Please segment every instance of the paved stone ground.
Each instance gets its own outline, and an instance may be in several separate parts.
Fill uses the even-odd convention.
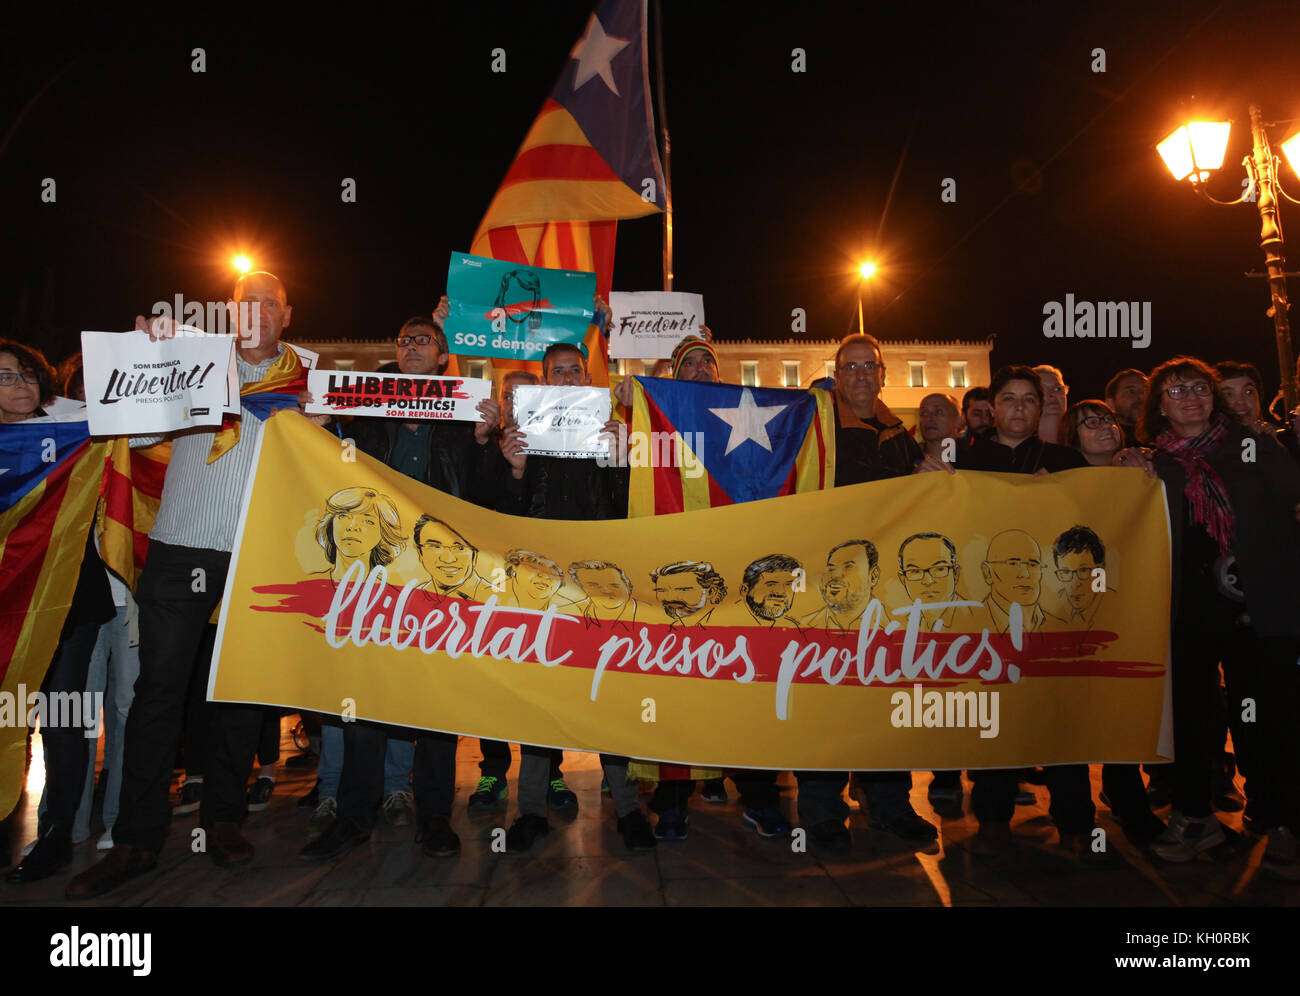
[[[464,805],[478,778],[478,741],[463,738],[458,756],[458,792],[452,825],[462,839],[462,853],[455,859],[427,859],[413,842],[414,827],[391,829],[381,818],[370,841],[334,862],[310,865],[298,859],[311,813],[295,803],[314,784],[314,773],[279,766],[277,787],[269,808],[248,818],[244,831],[258,852],[250,865],[224,870],[188,847],[198,813],[175,818],[157,869],[98,901],[99,906],[538,906],[561,905],[736,906],[764,905],[1173,907],[1300,906],[1300,886],[1260,868],[1263,843],[1247,835],[1188,865],[1170,865],[1134,850],[1099,803],[1098,821],[1122,859],[1114,869],[1080,869],[1053,851],[1057,833],[1048,816],[1046,790],[1038,787],[1038,805],[1017,807],[1012,854],[994,861],[973,857],[967,847],[977,825],[969,813],[969,782],[962,819],[938,819],[926,800],[929,773],[915,773],[912,800],[919,813],[941,825],[941,841],[928,852],[914,852],[893,837],[871,830],[854,801],[852,851],[795,853],[789,841],[763,840],[742,824],[734,784],[726,783],[732,800],[725,807],[691,799],[691,838],[636,855],[626,851],[615,829],[612,804],[599,795],[601,772],[595,755],[566,753],[564,774],[581,801],[577,815],[552,818],[553,831],[525,855],[493,853],[492,831],[513,821],[517,751],[511,774],[510,810],[471,818]],[[0,906],[62,905],[66,881],[94,861],[97,834],[79,847],[73,867],[51,880],[23,887],[0,884]],[[35,835],[37,791],[21,801],[15,852]],[[782,776],[782,804],[791,818],[796,815],[795,780],[787,773]],[[1240,814],[1219,814],[1225,824],[1240,831]],[[1093,766],[1094,799],[1100,788],[1100,767]],[[287,737],[288,720],[282,759],[296,753]]]

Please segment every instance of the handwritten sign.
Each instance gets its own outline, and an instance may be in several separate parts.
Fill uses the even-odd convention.
[[[610,328],[610,356],[614,358],[658,359],[671,357],[674,348],[685,336],[699,333],[699,327],[705,323],[702,295],[676,292],[611,292],[609,302],[613,317]]]
[[[610,394],[606,387],[564,387],[516,385],[514,389],[514,409],[518,424],[525,434],[528,454],[572,458],[591,458],[608,452],[608,440],[599,435],[610,417]]]
[[[85,389],[89,427],[92,435],[153,434],[220,424],[227,406],[238,401],[229,395],[230,376],[234,363],[235,338],[229,336],[193,334],[151,343],[147,332],[82,332]]]
[[[483,421],[475,407],[490,395],[491,382],[487,380],[450,377],[311,370],[308,375],[308,389],[314,400],[304,408],[308,414],[387,416],[409,419]]]

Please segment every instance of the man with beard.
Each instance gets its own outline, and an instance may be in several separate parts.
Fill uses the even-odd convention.
[[[975,437],[982,435],[991,430],[993,423],[993,407],[988,387],[976,387],[969,389],[962,397],[962,417],[966,427],[959,435],[959,441],[969,444]]]
[[[825,606],[800,620],[804,628],[817,628],[840,633],[856,632],[860,619],[871,600],[873,590],[881,577],[875,545],[864,539],[853,539],[839,544],[829,552],[824,572],[819,583],[819,590]]]
[[[1105,400],[1116,414],[1123,434],[1123,447],[1135,447],[1140,445],[1137,435],[1137,424],[1142,414],[1147,392],[1147,376],[1139,370],[1129,368],[1115,374],[1106,385],[1104,393]]]
[[[674,626],[702,626],[710,617],[727,593],[726,581],[706,562],[680,561],[662,567],[651,573],[650,578],[656,598]]]
[[[785,618],[793,605],[795,580],[803,570],[797,559],[784,555],[774,554],[755,561],[746,568],[740,589],[741,599],[756,622],[769,628],[779,626],[799,629],[793,619]]]

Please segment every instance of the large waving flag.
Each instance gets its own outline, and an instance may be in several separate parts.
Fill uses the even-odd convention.
[[[107,442],[91,442],[86,421],[21,423],[0,426],[0,692],[15,705],[14,722],[0,724],[0,818],[11,811],[21,793],[28,731],[24,722],[17,722],[17,710],[26,711],[26,702],[17,695],[21,684],[31,693],[38,690],[55,651],[76,585],[88,535],[103,481]]]
[[[635,377],[634,384],[629,459],[631,470],[628,513],[630,517],[688,511],[822,489],[833,485],[835,468],[833,403],[825,390],[753,388],[727,384]]]
[[[477,230],[470,250],[472,254],[536,266],[596,272],[598,293],[607,300],[611,288],[617,219],[642,217],[666,208],[665,184],[655,143],[647,69],[645,0],[602,0],[519,150]],[[589,367],[595,383],[607,382],[606,342],[593,325],[587,336]],[[496,368],[528,366],[523,362],[494,360]]]

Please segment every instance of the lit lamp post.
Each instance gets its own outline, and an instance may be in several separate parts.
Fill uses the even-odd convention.
[[[1288,411],[1297,405],[1296,368],[1290,333],[1282,231],[1277,207],[1279,194],[1295,203],[1300,203],[1282,189],[1278,172],[1279,161],[1272,151],[1259,107],[1251,104],[1250,112],[1253,141],[1252,153],[1242,158],[1249,182],[1241,197],[1227,202],[1214,199],[1204,189],[1204,181],[1215,171],[1222,167],[1231,126],[1230,122],[1191,122],[1178,128],[1157,145],[1157,150],[1176,181],[1188,180],[1197,194],[1215,204],[1227,206],[1255,200],[1261,219],[1261,247],[1264,252],[1272,304],[1268,312],[1274,323],[1282,391]],[[1281,145],[1293,169],[1300,174],[1300,131]]]
[[[248,273],[252,267],[252,263],[248,256],[240,254],[234,257],[232,261],[232,267],[242,274]]]
[[[876,272],[876,266],[873,262],[868,261],[862,263],[859,267],[858,272],[861,278],[858,289],[859,333],[865,333],[863,301],[862,290],[864,283],[872,278]]]

